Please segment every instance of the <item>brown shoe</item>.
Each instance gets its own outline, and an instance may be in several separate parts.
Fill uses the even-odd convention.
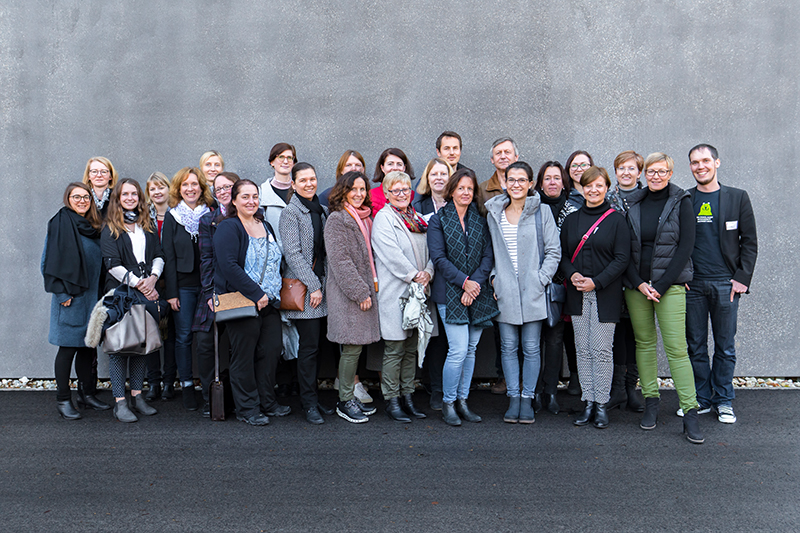
[[[504,378],[500,378],[492,385],[490,390],[492,394],[498,394],[496,395],[506,394],[507,390],[506,382]]]

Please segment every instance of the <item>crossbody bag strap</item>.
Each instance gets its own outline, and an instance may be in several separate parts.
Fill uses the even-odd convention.
[[[571,261],[573,264],[578,254],[590,236],[597,228],[602,221],[608,216],[616,210],[613,209],[608,209],[589,229],[583,236],[571,258]]]
[[[535,216],[535,221],[537,234],[537,238],[539,251],[539,268],[541,268],[543,264],[544,254],[544,241],[543,239],[542,228],[541,209],[537,209]]]

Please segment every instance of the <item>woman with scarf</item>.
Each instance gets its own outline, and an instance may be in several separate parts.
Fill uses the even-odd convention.
[[[446,202],[430,219],[427,237],[431,258],[436,268],[430,297],[435,302],[446,331],[449,347],[443,370],[443,403],[442,414],[445,422],[452,426],[460,426],[462,417],[469,422],[481,422],[481,417],[471,412],[467,403],[475,362],[475,352],[484,328],[492,326],[491,319],[500,313],[487,280],[493,267],[493,250],[486,220],[479,214],[477,206],[473,203],[474,193],[478,188],[477,178],[472,170],[462,169],[455,172],[446,184],[443,197]]]
[[[403,312],[398,303],[413,281],[427,289],[434,273],[434,268],[429,256],[426,234],[428,224],[411,206],[411,178],[404,172],[392,171],[382,178],[382,196],[388,197],[388,203],[375,215],[372,234],[372,241],[379,287],[378,298],[381,334],[385,342],[381,380],[381,389],[387,404],[387,415],[393,420],[406,423],[412,420],[408,417],[425,418],[425,414],[417,409],[413,402],[414,383],[417,355],[417,330],[403,330]],[[432,320],[436,322],[435,310],[432,310]]]
[[[73,359],[78,380],[85,386],[80,391],[89,389],[85,385],[92,379],[91,366],[97,349],[88,348],[84,341],[88,322],[93,308],[98,299],[99,280],[102,264],[102,256],[99,243],[101,222],[88,185],[75,182],[69,184],[64,193],[63,201],[64,205],[48,223],[41,268],[45,284],[45,290],[51,294],[49,342],[58,347],[55,362],[55,373],[57,389],[57,409],[62,418],[70,420],[80,419],[81,415],[72,404],[69,380]],[[83,394],[83,403],[105,410],[111,407],[91,395]]]
[[[111,162],[105,157],[97,156],[88,160],[84,173],[83,182],[91,188],[93,200],[100,216],[101,220],[104,220],[108,211],[110,195],[118,180],[117,172]]]
[[[110,195],[108,214],[101,236],[101,245],[104,267],[109,274],[106,278],[106,292],[115,289],[120,283],[127,282],[129,286],[137,290],[149,301],[158,301],[160,297],[156,284],[164,268],[163,254],[156,229],[151,220],[144,199],[143,193],[137,181],[125,177],[119,181]],[[129,366],[132,403],[134,410],[144,415],[156,414],[156,410],[147,404],[141,392],[145,375],[147,355],[131,356],[109,354],[109,372],[116,403],[114,409],[114,417],[121,422],[135,422],[139,419],[130,409],[125,399],[125,380]]]
[[[175,356],[182,388],[182,399],[184,407],[188,410],[197,410],[197,404],[194,393],[194,387],[192,363],[192,327],[201,292],[200,271],[199,228],[200,218],[210,211],[208,206],[212,203],[211,193],[204,175],[199,169],[192,167],[184,167],[175,174],[170,183],[170,210],[164,222],[161,240],[166,263],[164,271],[165,287],[165,296],[174,314],[176,338]]]
[[[514,162],[506,170],[506,191],[486,202],[487,220],[492,240],[495,260],[492,283],[500,313],[497,319],[501,336],[501,353],[503,372],[506,378],[509,407],[504,416],[504,422],[530,424],[535,422],[532,404],[540,365],[540,336],[542,325],[547,316],[545,289],[556,272],[561,255],[557,228],[550,212],[542,213],[539,196],[533,193],[533,171],[526,162]],[[522,372],[522,390],[520,391],[520,364],[517,351],[521,344],[523,353]]]
[[[349,422],[358,423],[368,422],[367,416],[376,412],[374,407],[366,407],[356,396],[355,383],[357,367],[363,346],[380,340],[380,330],[377,300],[377,276],[371,242],[372,216],[367,186],[368,180],[363,171],[346,172],[338,181],[329,195],[330,214],[324,230],[326,252],[328,259],[328,275],[326,279],[326,295],[329,314],[328,319],[327,336],[330,341],[341,344],[341,356],[338,369],[339,399],[337,406],[337,414]]]
[[[297,370],[301,401],[308,422],[315,424],[325,423],[319,410],[332,415],[333,410],[323,408],[319,405],[317,393],[317,360],[319,353],[320,337],[327,312],[325,291],[326,252],[324,242],[324,229],[328,211],[319,202],[317,195],[317,179],[315,169],[311,164],[301,162],[292,166],[291,175],[293,193],[280,216],[279,228],[286,265],[284,277],[298,279],[307,287],[303,311],[286,311],[284,315],[295,323],[299,336]]]

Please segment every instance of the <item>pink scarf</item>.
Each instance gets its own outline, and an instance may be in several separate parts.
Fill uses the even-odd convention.
[[[356,208],[344,201],[345,210],[355,219],[364,238],[368,252],[375,290],[378,293],[378,282],[371,244],[371,230],[372,226],[371,209],[366,207]]]

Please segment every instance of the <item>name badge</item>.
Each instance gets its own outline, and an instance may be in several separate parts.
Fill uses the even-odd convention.
[[[268,234],[268,242],[274,243],[275,242],[276,242],[272,234]]]
[[[735,221],[727,221],[726,224],[726,230],[734,230],[738,229],[738,220],[733,220]]]

